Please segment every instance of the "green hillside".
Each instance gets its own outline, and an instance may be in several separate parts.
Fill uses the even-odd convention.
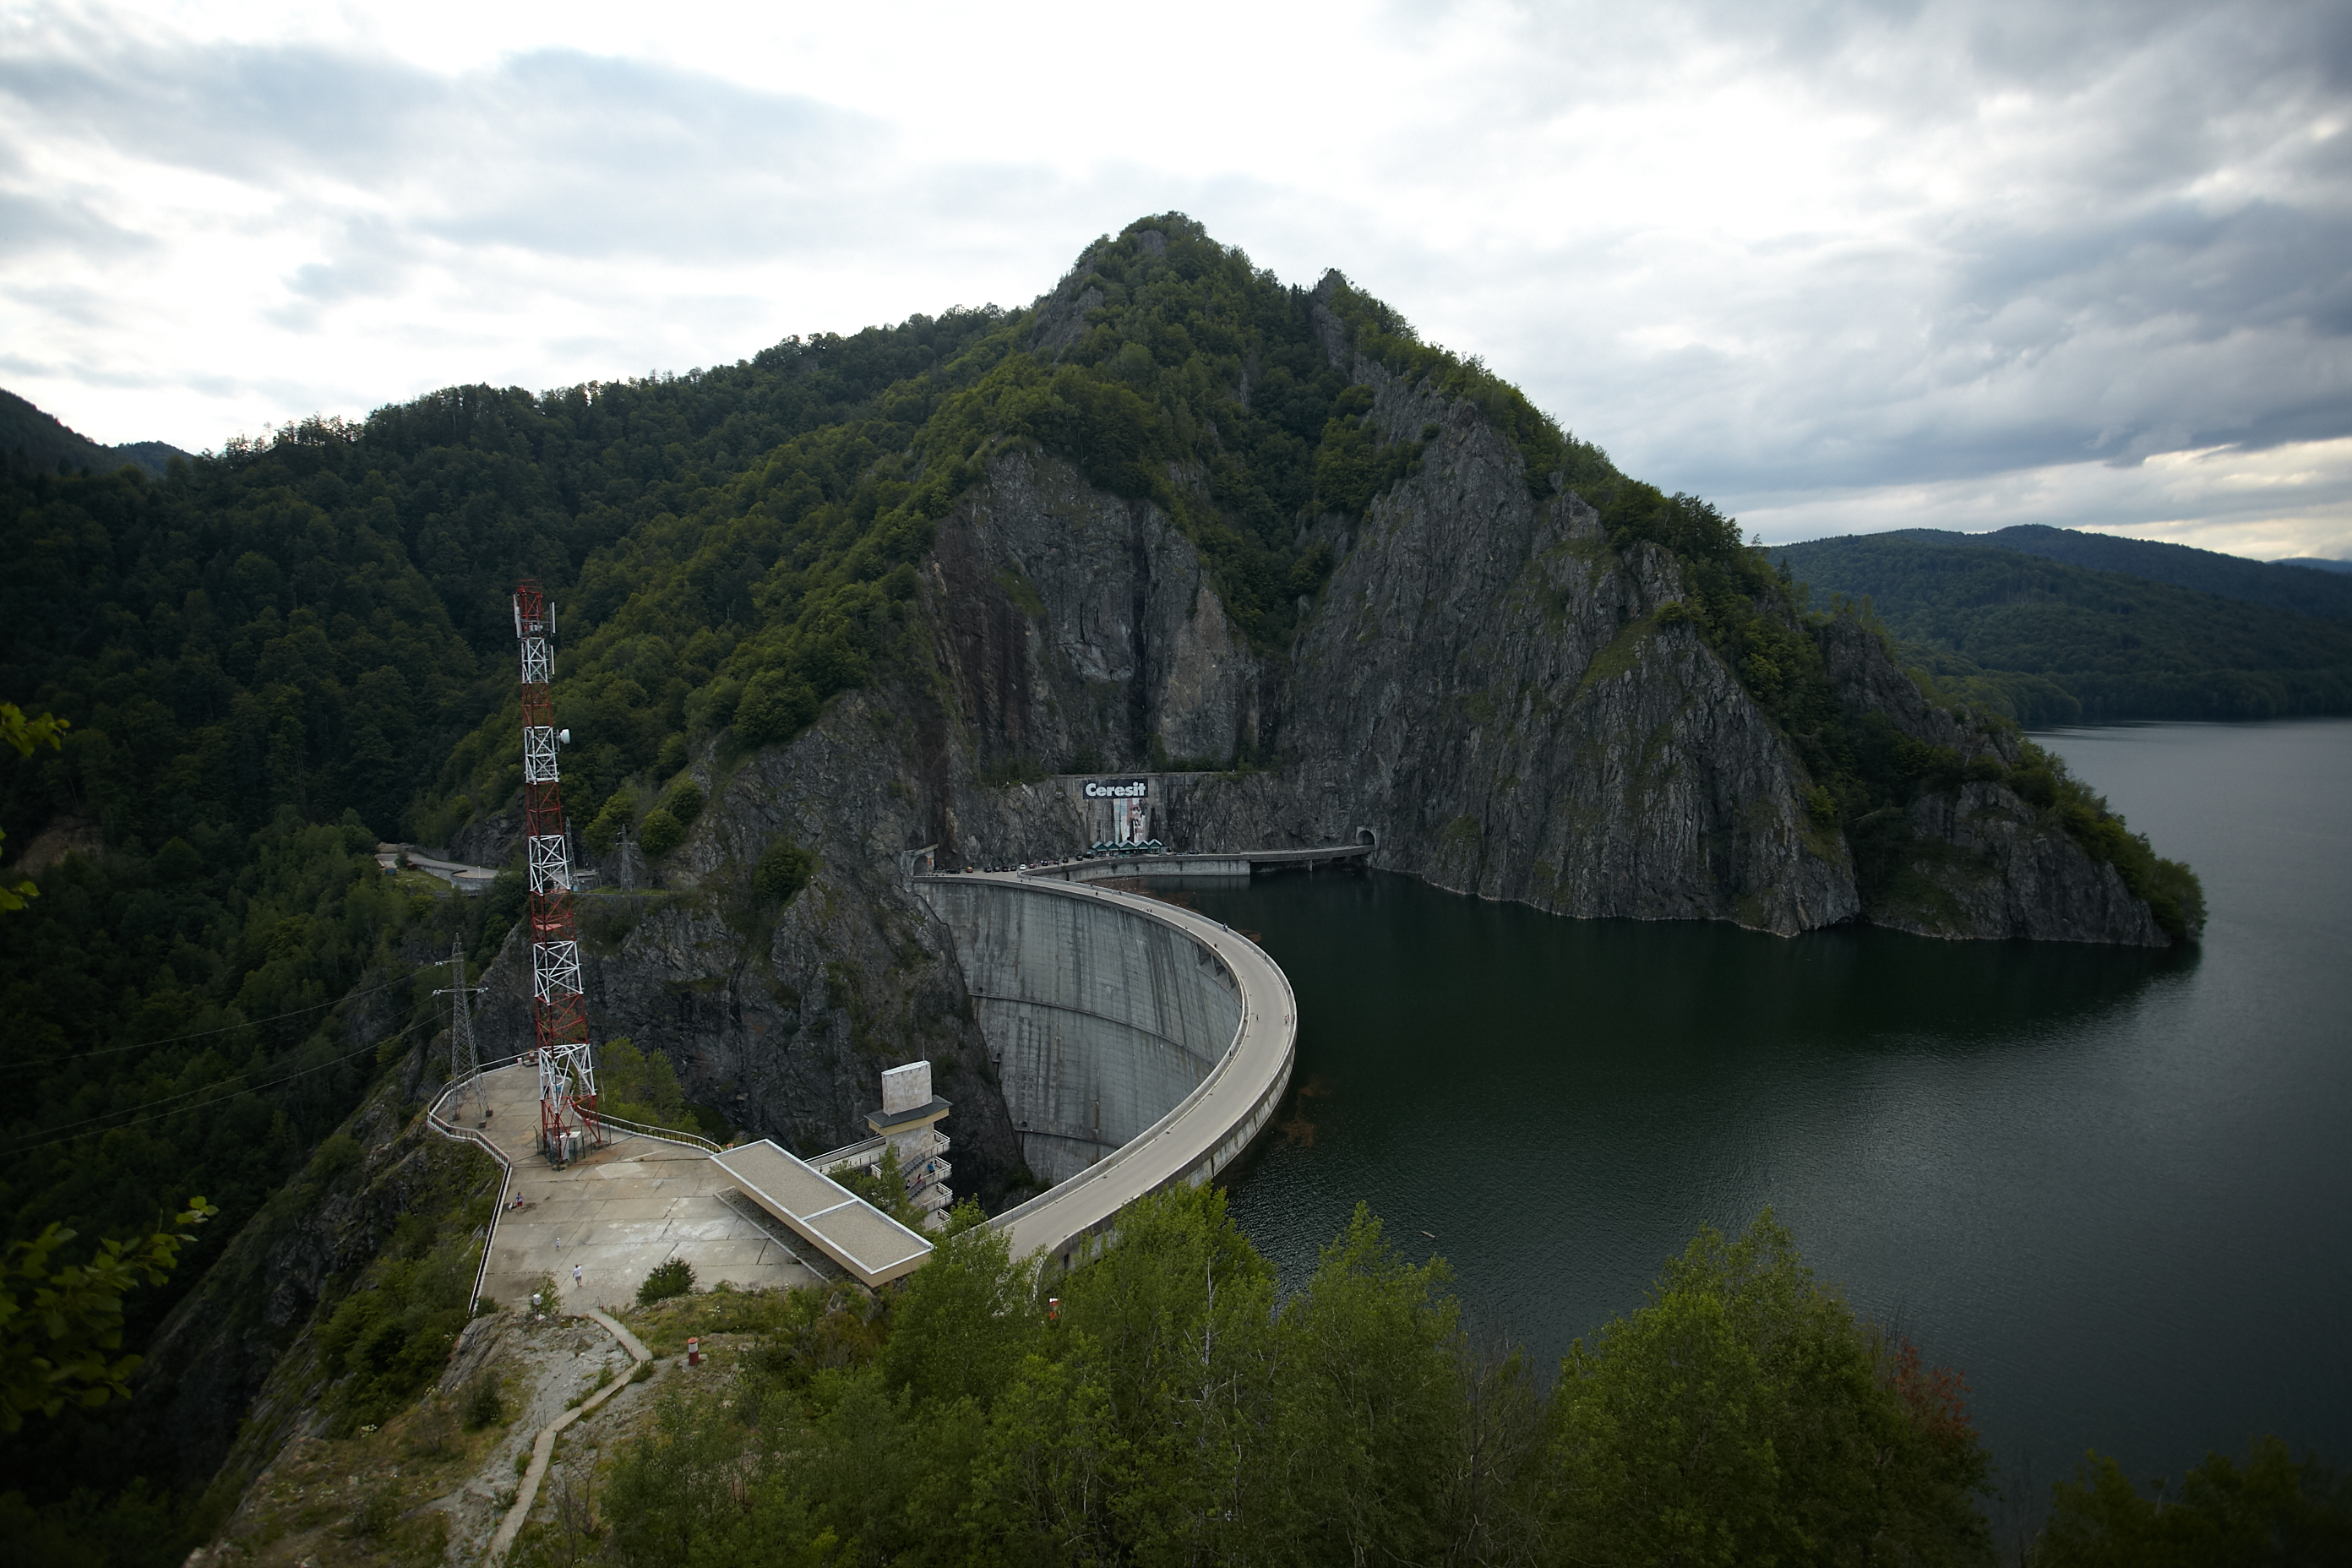
[[[2120,573],[2180,587],[2308,615],[2352,620],[2352,578],[2314,574],[2292,563],[2264,563],[2179,544],[2035,525],[2021,525],[1975,536],[1927,531],[1904,531],[1905,536],[1930,542],[1986,544],[2098,571]]]
[[[2107,570],[2094,570],[1970,537],[1909,530],[1786,546],[1775,553],[1816,598],[1866,599],[1914,658],[1952,694],[1987,702],[2028,725],[2130,719],[2245,719],[2352,711],[2352,624]],[[2308,580],[2323,591],[2336,585],[2319,574],[2241,563]]]

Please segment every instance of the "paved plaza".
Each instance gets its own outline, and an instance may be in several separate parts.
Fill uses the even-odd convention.
[[[504,1211],[498,1216],[483,1291],[507,1308],[521,1304],[542,1274],[557,1279],[567,1310],[627,1306],[651,1268],[675,1257],[690,1263],[701,1289],[727,1281],[740,1288],[791,1287],[815,1282],[819,1274],[799,1260],[782,1227],[740,1199],[731,1180],[702,1149],[615,1132],[607,1147],[560,1171],[535,1151],[539,1112],[535,1071],[526,1065],[486,1072],[481,1079],[493,1114],[484,1131],[515,1165]],[[445,1107],[442,1114],[469,1128],[480,1123],[480,1111],[470,1093]]]

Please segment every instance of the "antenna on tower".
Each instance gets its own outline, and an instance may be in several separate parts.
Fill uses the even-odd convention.
[[[480,1082],[480,1060],[472,1028],[469,994],[482,987],[467,985],[465,962],[459,939],[453,934],[451,959],[453,985],[434,991],[434,995],[449,994],[455,998],[446,1081],[457,1094],[454,1105],[462,1102],[465,1092],[470,1089],[484,1124],[492,1114]]]
[[[579,1156],[584,1144],[602,1145],[605,1137],[597,1110],[593,1048],[589,1043],[580,957],[572,905],[574,880],[560,789],[559,747],[570,739],[568,731],[555,729],[551,693],[553,609],[536,580],[524,579],[514,595],[515,622],[520,644],[527,879],[534,1007],[534,1045],[541,1090],[541,1148],[559,1164]]]

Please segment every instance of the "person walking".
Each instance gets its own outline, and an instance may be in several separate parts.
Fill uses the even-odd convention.
[[[582,1266],[575,1263],[573,1270],[575,1289],[582,1283]]]

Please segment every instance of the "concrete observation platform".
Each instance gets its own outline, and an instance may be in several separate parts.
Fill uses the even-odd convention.
[[[442,1119],[488,1137],[511,1166],[505,1207],[494,1223],[480,1290],[509,1309],[521,1303],[542,1274],[556,1278],[565,1310],[616,1309],[635,1301],[637,1288],[655,1267],[677,1256],[690,1263],[702,1288],[725,1280],[743,1289],[803,1286],[820,1277],[763,1218],[743,1209],[733,1181],[705,1149],[615,1131],[605,1147],[561,1170],[551,1167],[536,1151],[539,1109],[536,1071],[521,1063],[484,1073],[479,1080],[494,1113],[485,1128],[470,1091],[446,1097],[436,1110]],[[583,1272],[577,1288],[572,1279],[574,1265]]]

